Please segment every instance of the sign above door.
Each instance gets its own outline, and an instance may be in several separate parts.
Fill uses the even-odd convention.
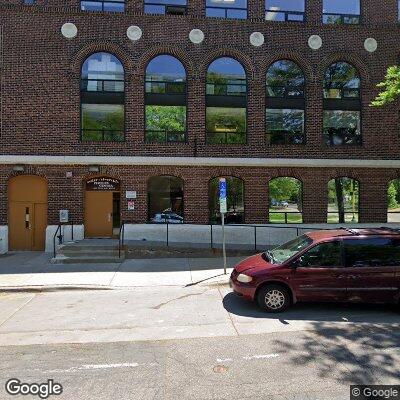
[[[97,177],[95,178],[89,179],[86,183],[86,190],[89,191],[120,191],[120,181],[116,179],[105,177]]]

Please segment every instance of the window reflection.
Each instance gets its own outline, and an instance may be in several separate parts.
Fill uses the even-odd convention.
[[[229,19],[247,19],[247,0],[206,0],[206,17],[213,17]]]
[[[284,21],[299,22],[304,21],[305,5],[303,0],[265,0],[265,19],[269,21]]]
[[[344,145],[353,144],[358,145],[362,144],[360,124],[360,111],[329,110],[325,110],[324,113],[323,123],[324,127],[324,140],[327,145]]]
[[[360,0],[348,0],[344,1],[332,0],[323,0],[323,22],[326,24],[360,24]]]
[[[272,145],[279,144],[301,144],[305,142],[304,133],[304,110],[284,109],[267,109],[266,113],[267,135],[267,143]]]

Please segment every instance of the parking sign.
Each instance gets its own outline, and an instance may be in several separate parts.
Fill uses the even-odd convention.
[[[222,213],[227,213],[227,183],[225,178],[220,178],[219,183],[219,192],[220,212]]]

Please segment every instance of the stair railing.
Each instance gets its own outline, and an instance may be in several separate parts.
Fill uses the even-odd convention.
[[[119,249],[118,247],[119,254],[119,258],[121,258],[121,251],[124,246],[125,234],[125,221],[124,221],[120,224],[119,237]]]

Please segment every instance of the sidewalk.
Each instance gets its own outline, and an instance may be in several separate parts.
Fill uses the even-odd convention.
[[[18,252],[0,256],[0,291],[21,289],[54,288],[62,287],[71,288],[75,287],[115,289],[120,288],[158,286],[185,286],[195,284],[205,280],[210,283],[217,283],[226,284],[233,266],[246,257],[228,257],[227,261],[228,269],[228,275],[223,275],[223,263],[222,258],[163,258],[141,259],[128,259],[119,264],[81,264],[59,265],[49,263],[51,256],[45,253],[29,252]]]

